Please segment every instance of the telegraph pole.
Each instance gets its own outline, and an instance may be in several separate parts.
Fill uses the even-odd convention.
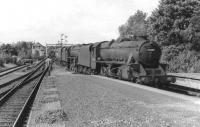
[[[60,47],[62,48],[64,46],[71,46],[74,44],[67,44],[68,40],[67,42],[67,38],[68,36],[67,35],[62,33],[61,35],[60,33],[60,40],[58,40],[57,44],[53,43],[55,44],[50,44],[46,43],[46,58],[48,55],[48,49],[49,47],[53,47],[53,49],[55,52],[57,48]]]
[[[47,50],[48,46],[47,48],[47,42],[46,45],[46,58],[48,55]]]

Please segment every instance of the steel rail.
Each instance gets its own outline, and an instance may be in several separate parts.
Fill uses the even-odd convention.
[[[11,80],[7,82],[0,85],[0,89],[9,85],[14,82],[19,80],[25,77],[31,73],[32,72],[29,72],[21,76]]]
[[[195,96],[193,95],[200,97],[200,89],[188,86],[181,85],[176,83],[171,83],[168,87],[171,89],[177,90],[182,92],[186,94],[192,95]],[[173,77],[183,79],[187,79],[195,81],[200,81],[200,79],[196,78],[182,76],[178,76],[170,75]]]
[[[0,73],[13,69],[24,65],[19,65],[21,66],[16,66],[4,69],[0,70]]]
[[[0,98],[0,105],[1,107],[4,103],[4,101],[5,103],[7,99],[8,100],[10,96],[12,96],[17,89],[18,88],[24,84],[25,84],[26,81],[34,74],[44,65],[44,63],[39,66],[37,68],[27,75],[28,76],[24,78],[26,79],[22,79],[24,80],[22,81],[18,84],[13,87],[12,88],[11,90],[7,92],[4,96]]]
[[[43,71],[33,77],[32,76],[29,80],[25,81],[25,83],[18,87],[16,87],[16,89],[10,97],[5,102],[0,108],[1,108],[1,119],[0,126],[13,126],[15,122],[18,117],[18,116],[27,100],[35,86],[35,83],[40,79],[39,77],[43,74],[44,70]]]
[[[0,88],[4,87],[12,83],[13,82],[14,82],[23,78],[30,74],[32,72],[30,72],[26,74],[11,80],[7,82],[0,85]],[[43,60],[41,61],[34,66],[34,68],[38,66],[43,62],[45,61]]]
[[[4,76],[13,72],[21,69],[27,67],[31,65],[23,65],[25,66],[21,66],[12,70],[11,68],[11,71],[6,72],[5,70],[5,74],[3,71],[3,74],[0,74],[0,77]]]
[[[23,68],[30,66],[30,65],[21,65],[21,66],[13,67],[6,70],[2,72],[0,71],[0,73],[3,73],[3,74],[0,74],[0,77],[4,76],[5,75],[9,74],[10,73],[14,72],[14,71],[17,71],[17,70],[22,69]],[[40,64],[46,60],[48,58],[45,57],[44,59],[41,60],[40,62],[36,64],[36,65],[33,67],[34,68],[38,66],[38,64]],[[5,72],[12,69],[14,69],[14,70],[8,72],[7,73],[3,73],[3,72]],[[21,69],[20,67],[22,67]],[[14,68],[16,68],[15,70]],[[19,67],[19,68],[18,68]]]
[[[6,87],[7,86],[14,82],[23,78],[29,75],[31,72],[28,73],[16,78],[9,81],[0,85],[0,88]],[[38,64],[40,64],[45,61],[43,61],[39,62],[35,67],[40,65]]]
[[[198,80],[198,78],[194,78],[182,76],[169,75],[166,76],[169,76],[177,78],[189,79],[194,80],[200,81],[200,77]]]
[[[16,78],[9,81],[0,85],[0,89],[6,87],[10,85],[14,82],[22,79],[29,75],[31,72],[28,73]],[[1,93],[0,94],[0,99],[2,97],[12,89],[12,86],[11,88],[6,90]],[[30,79],[30,81],[31,81],[41,75],[36,75],[36,76]],[[42,63],[42,60],[39,64],[38,62],[36,66],[40,66],[38,65]],[[25,83],[27,83],[26,81]]]
[[[200,97],[200,90],[198,89],[192,88],[185,86],[183,86],[173,83],[169,85],[164,88],[161,89],[167,90],[173,92],[179,93],[187,95],[192,96]]]
[[[199,92],[200,94],[200,90],[195,88],[187,87],[189,86],[184,86],[174,83],[170,84],[176,87],[174,88],[181,89],[185,90],[183,89],[188,90],[195,92]]]
[[[14,123],[13,127],[18,127],[24,125],[28,115],[29,115],[31,107],[33,104],[35,98],[40,87],[42,81],[45,75],[49,69],[49,67],[47,67],[43,72],[40,78],[36,84],[35,85],[35,86],[30,95],[26,101],[16,120]]]
[[[33,67],[35,67],[39,64],[43,62],[48,58],[46,57],[43,59],[38,63],[36,63],[38,64]]]
[[[37,75],[31,78],[27,81],[24,82],[24,84],[28,83],[39,77],[41,74],[42,76],[42,72],[38,74]],[[1,93],[0,92],[0,97],[3,96],[9,92],[12,88],[11,88],[7,90]],[[24,75],[23,77],[25,77]],[[27,74],[26,73],[26,75],[27,75]]]

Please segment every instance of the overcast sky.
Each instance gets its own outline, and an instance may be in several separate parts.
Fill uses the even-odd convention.
[[[34,40],[42,42],[43,44],[48,43],[56,43],[59,39],[61,33],[65,33],[68,37],[68,41],[71,43],[89,43],[94,42],[114,39],[118,37],[118,28],[120,25],[125,23],[129,16],[134,14],[138,9],[148,13],[150,15],[153,10],[158,6],[158,0],[0,0],[0,42],[15,42],[19,40],[32,41]]]

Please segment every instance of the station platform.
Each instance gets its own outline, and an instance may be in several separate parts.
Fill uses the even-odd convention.
[[[200,127],[200,99],[174,93],[158,89],[129,82],[95,75],[90,75],[76,74],[66,71],[64,67],[53,65],[53,69],[51,76],[47,76],[43,81],[30,115],[30,119],[28,121],[28,127],[64,127],[106,127],[104,126],[114,127],[118,126],[122,127],[139,126],[144,127],[153,126],[165,126],[196,127]]]
[[[65,125],[63,121],[66,119],[66,115],[63,111],[61,107],[59,93],[56,84],[56,80],[54,75],[50,76],[46,76],[42,82],[39,90],[33,105],[27,125],[27,127],[65,127]]]

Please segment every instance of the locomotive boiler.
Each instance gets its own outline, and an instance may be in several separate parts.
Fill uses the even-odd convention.
[[[150,43],[149,41],[142,39],[138,40],[131,41],[111,42],[104,42],[99,45],[99,52],[98,57],[97,59],[101,61],[105,61],[109,62],[116,63],[116,64],[122,62],[123,64],[128,63],[139,63],[143,65],[144,67],[148,67],[153,68],[158,67],[160,58],[161,56],[161,50],[157,44],[155,43]]]

